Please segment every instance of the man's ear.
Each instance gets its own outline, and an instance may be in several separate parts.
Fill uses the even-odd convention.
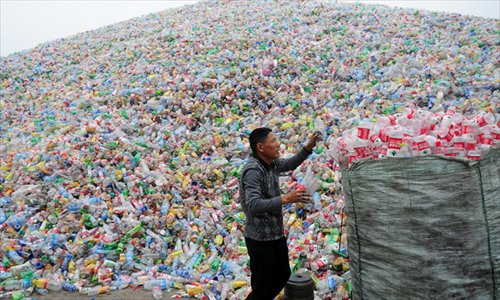
[[[264,150],[263,144],[261,143],[257,143],[257,151],[259,152],[263,152]]]

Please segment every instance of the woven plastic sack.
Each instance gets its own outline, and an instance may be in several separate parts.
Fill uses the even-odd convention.
[[[421,157],[359,162],[342,171],[344,192],[346,196],[346,207],[350,264],[353,289],[352,299],[499,299],[500,255],[500,149],[494,149],[481,161],[470,161],[439,157]]]

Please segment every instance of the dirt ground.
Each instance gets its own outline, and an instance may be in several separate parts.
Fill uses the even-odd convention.
[[[58,292],[51,292],[45,296],[41,296],[35,293],[30,296],[37,299],[48,300],[80,300],[84,299],[87,300],[91,299],[102,300],[119,300],[124,299],[145,300],[149,300],[153,299],[152,292],[141,289],[134,290],[130,288],[121,290],[113,291],[107,294],[103,294],[94,296],[89,296],[78,293],[69,293],[64,291]],[[172,299],[175,294],[179,294],[178,290],[173,289],[169,292],[163,290],[163,300]],[[184,299],[190,299],[194,300],[197,298],[181,298]]]

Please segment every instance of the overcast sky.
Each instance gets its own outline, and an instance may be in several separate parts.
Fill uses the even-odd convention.
[[[0,33],[1,37],[0,56],[5,56],[14,52],[35,47],[40,43],[68,36],[125,20],[174,7],[196,3],[198,0],[178,1],[174,0],[160,1],[149,1],[145,0],[131,1],[122,1],[118,0],[110,1],[105,0],[87,1],[68,0],[48,1],[36,0],[32,1],[18,0],[0,0]]]
[[[390,0],[383,1],[373,0],[368,0],[364,1],[362,0],[358,2],[381,4],[393,6],[423,9],[434,11],[450,12],[462,14],[493,18],[500,19],[500,0],[442,0],[424,0],[412,1]],[[342,2],[356,2],[356,0],[339,0]]]
[[[5,56],[14,52],[34,47],[40,43],[71,35],[146,14],[167,9],[195,3],[199,0],[185,0],[181,1],[173,0],[156,1],[140,0],[111,0],[88,0],[84,1],[72,0],[45,1],[41,0],[28,1],[24,0],[0,0],[0,56]],[[392,6],[411,7],[432,10],[453,12],[500,19],[500,0],[479,1],[453,0],[443,1],[435,0],[427,1],[423,0],[415,1],[383,1],[371,0],[365,1],[361,0],[357,2],[386,4]],[[339,0],[343,2],[354,2],[357,0]]]

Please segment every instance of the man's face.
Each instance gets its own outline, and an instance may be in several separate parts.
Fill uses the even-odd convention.
[[[267,139],[263,142],[258,144],[258,148],[260,153],[264,156],[271,159],[276,159],[280,157],[280,145],[276,137],[273,132],[270,132],[266,138]]]

